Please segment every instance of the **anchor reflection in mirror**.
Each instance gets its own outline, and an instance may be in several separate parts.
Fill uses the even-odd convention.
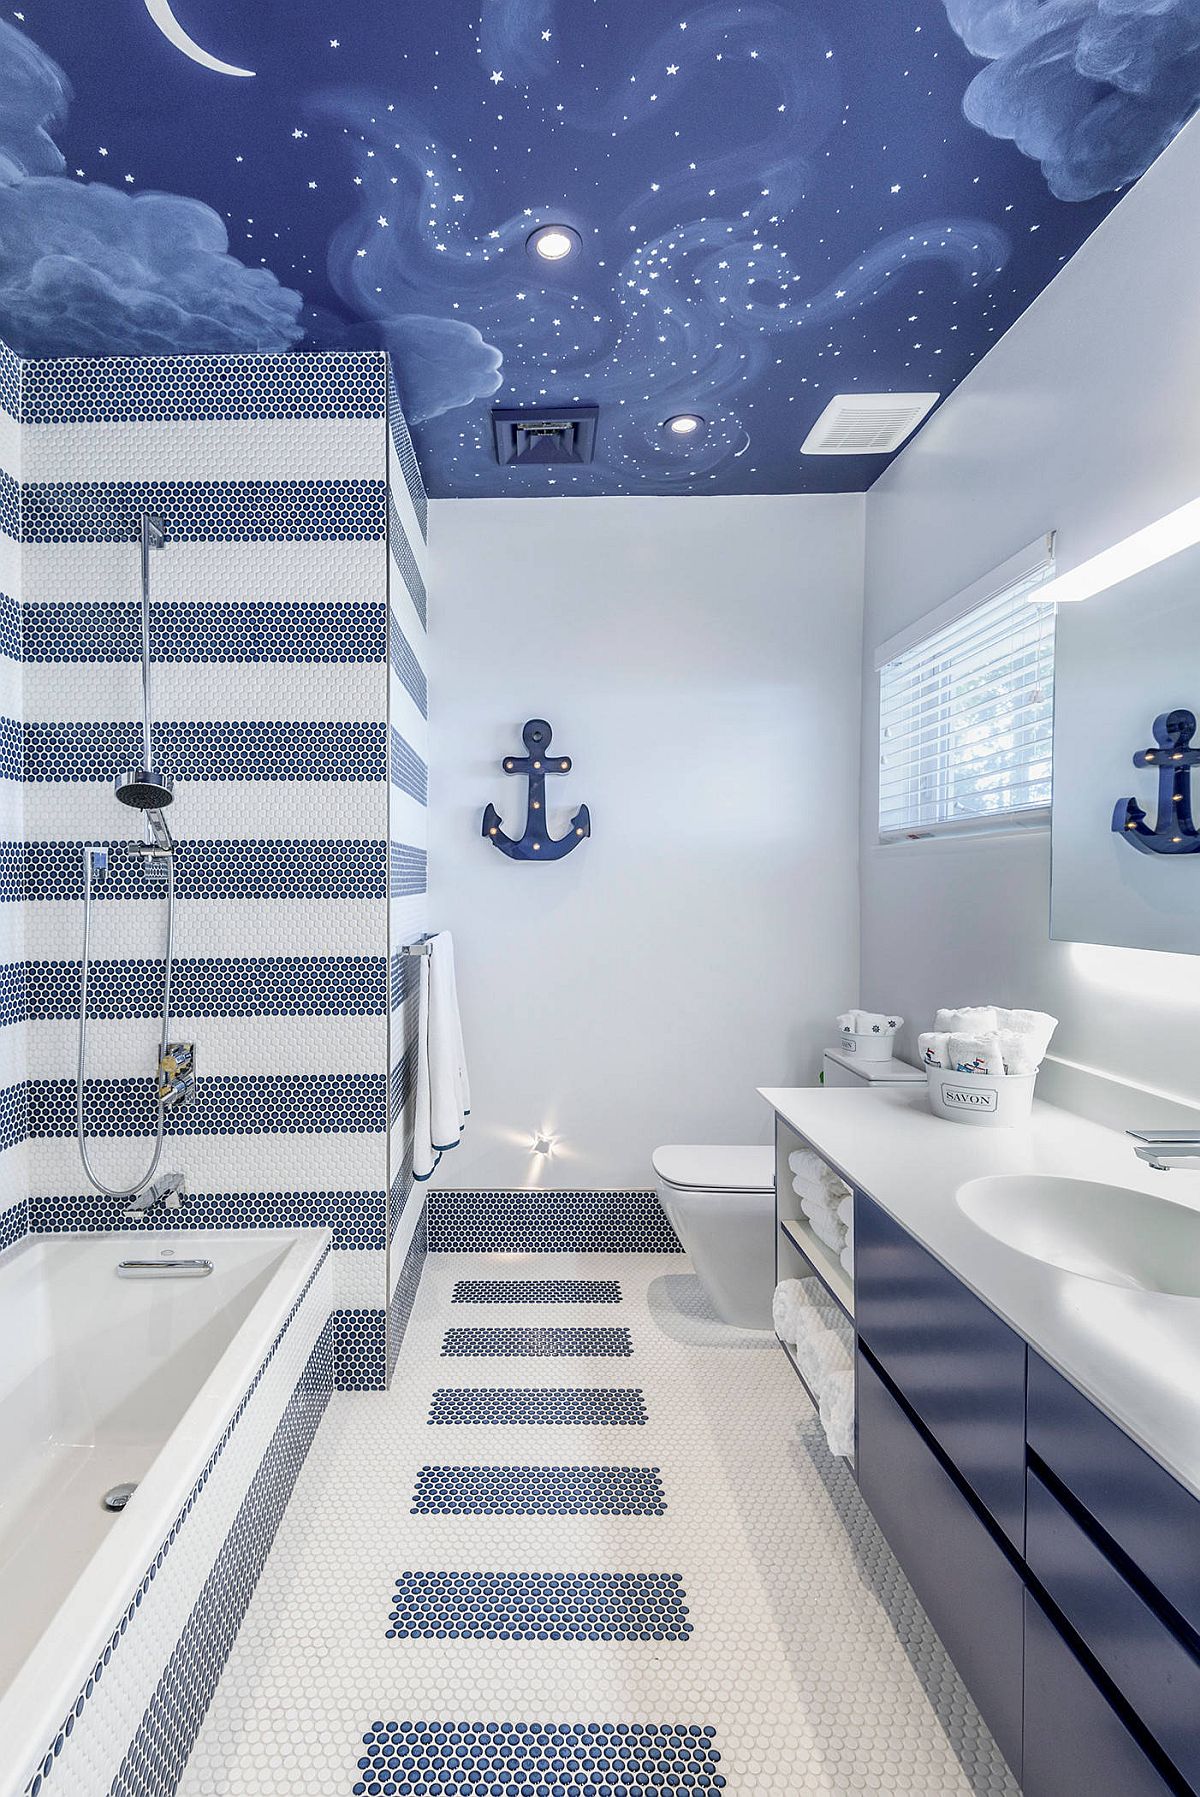
[[[523,776],[529,781],[525,827],[520,839],[511,838],[502,830],[500,815],[490,802],[483,816],[482,835],[510,859],[528,861],[551,861],[561,859],[570,853],[591,833],[589,809],[583,804],[572,817],[569,832],[558,840],[550,836],[546,820],[545,782],[547,774],[566,775],[573,767],[570,757],[550,753],[552,733],[549,723],[541,719],[530,719],[524,726],[522,734],[527,754],[521,757],[506,757],[501,764],[505,773]]]
[[[1156,748],[1135,752],[1132,763],[1139,768],[1155,768],[1158,773],[1158,813],[1152,829],[1146,821],[1146,814],[1134,798],[1119,800],[1113,812],[1112,829],[1142,853],[1160,855],[1180,855],[1200,852],[1200,836],[1192,819],[1191,784],[1193,771],[1200,763],[1200,749],[1191,746],[1198,722],[1190,710],[1178,709],[1157,716],[1153,726]]]

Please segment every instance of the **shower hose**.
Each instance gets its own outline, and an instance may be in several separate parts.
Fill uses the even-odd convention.
[[[155,1080],[157,1111],[155,1137],[151,1160],[143,1176],[127,1186],[111,1187],[98,1177],[90,1162],[84,1124],[84,1101],[90,962],[91,911],[93,896],[93,871],[91,848],[84,849],[84,923],[75,1101],[76,1136],[84,1170],[91,1183],[104,1195],[118,1199],[136,1197],[153,1179],[161,1158],[166,1107],[159,1093],[160,1075]],[[167,921],[161,1025],[158,1059],[160,1067],[168,1048],[173,968],[173,946],[175,903],[174,856],[169,854],[164,857],[167,864]]]

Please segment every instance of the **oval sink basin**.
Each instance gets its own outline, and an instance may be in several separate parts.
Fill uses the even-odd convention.
[[[1009,1175],[980,1178],[966,1183],[956,1194],[957,1205],[975,1225],[1014,1250],[1071,1273],[1116,1286],[1200,1298],[1200,1211],[1135,1190],[1068,1177]]]

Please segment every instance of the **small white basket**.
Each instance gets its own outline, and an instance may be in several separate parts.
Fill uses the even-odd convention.
[[[927,1071],[930,1106],[936,1116],[975,1126],[999,1128],[1017,1127],[1029,1121],[1037,1074],[1000,1076],[955,1073],[930,1066]]]
[[[869,1032],[861,1033],[842,1031],[840,1038],[840,1052],[847,1055],[853,1055],[860,1061],[880,1062],[891,1059],[894,1051],[895,1035]]]

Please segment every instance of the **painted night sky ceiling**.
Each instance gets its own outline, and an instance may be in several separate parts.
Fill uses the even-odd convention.
[[[835,392],[950,390],[1037,294],[1192,113],[1200,96],[1200,0],[529,0],[360,0],[28,0],[0,21],[0,335],[25,357],[382,346],[391,352],[431,493],[824,491],[868,486],[885,458],[802,458],[799,444]],[[593,466],[497,467],[488,408],[577,402],[602,407]],[[581,244],[559,267],[535,261],[525,243],[545,222],[570,224]],[[664,418],[700,412],[707,427],[687,443],[663,433]]]

